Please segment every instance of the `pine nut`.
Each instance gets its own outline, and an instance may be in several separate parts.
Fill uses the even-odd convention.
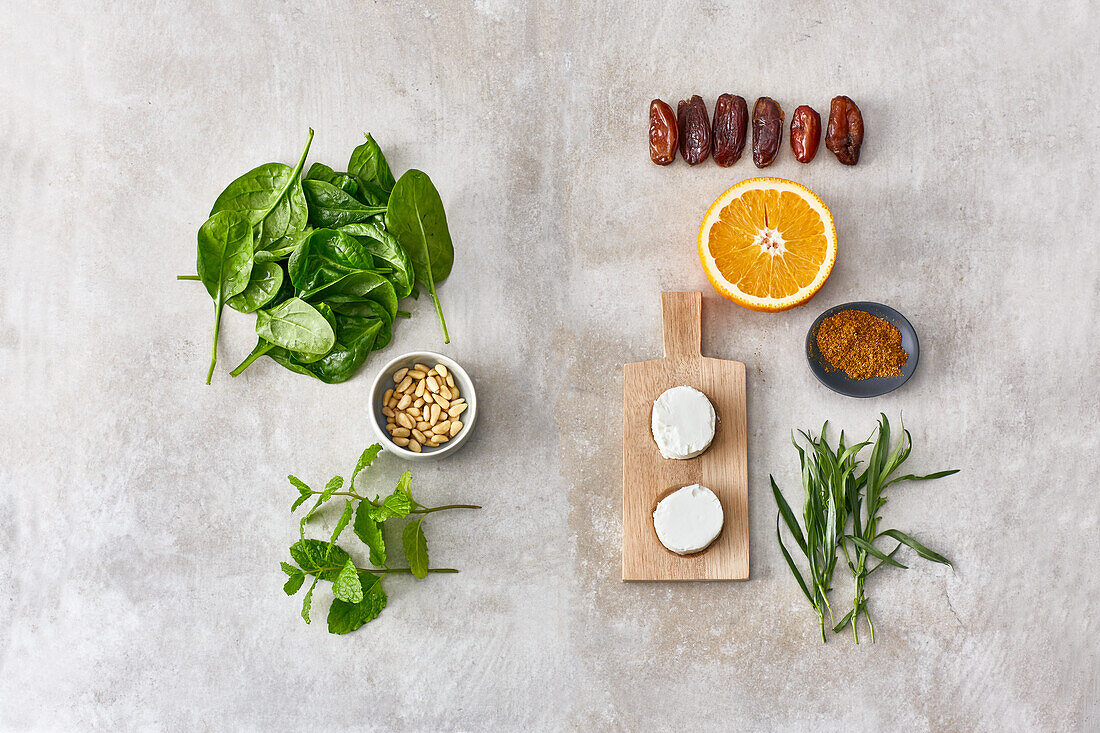
[[[463,403],[452,406],[448,411],[448,415],[452,418],[456,418],[459,416],[467,409],[468,405]]]
[[[414,406],[418,408],[422,407],[425,403],[425,399],[421,397],[417,397],[413,404],[413,406]]]
[[[430,404],[430,403],[434,402],[434,396],[429,392],[425,392],[423,399],[426,403]]]
[[[406,392],[400,399],[395,409],[404,410],[409,407],[412,402],[412,396]]]
[[[456,387],[454,379],[452,374],[448,373],[446,376],[446,381],[448,386],[452,388],[452,389]]]
[[[403,368],[394,373],[393,380],[395,384],[399,384],[404,378],[408,372],[408,368]]]
[[[413,369],[408,372],[408,376],[409,376],[416,380],[423,379],[427,376],[427,373],[418,369]]]
[[[419,363],[414,363],[413,369],[419,370],[425,372],[430,371],[430,368],[426,365]]]
[[[431,376],[426,378],[427,389],[434,393],[439,392],[439,383],[434,376]]]
[[[430,412],[431,416],[429,422],[433,425],[437,424],[439,420],[442,410],[441,406],[437,404],[433,404]]]
[[[416,423],[416,427],[423,432],[430,431],[432,426],[426,421],[421,421]]]
[[[430,431],[434,434],[444,434],[448,433],[451,425],[449,420],[441,423],[433,427]]]
[[[396,429],[401,429],[397,428],[396,424],[392,422],[388,422],[385,427],[387,431],[392,434],[394,433]]]
[[[466,402],[465,398],[456,398],[458,399],[454,399],[450,402],[452,407],[458,404],[463,404]]]
[[[421,443],[415,440],[409,440],[408,445],[408,449],[416,453],[420,453],[422,449],[421,448]]]
[[[444,434],[434,435],[431,440],[438,445],[446,442],[450,439],[448,435]]]
[[[419,418],[422,416],[419,408],[409,406],[406,411],[411,417],[415,418]]]
[[[403,393],[407,392],[412,385],[413,381],[409,376],[405,376],[396,389],[396,393]]]
[[[449,437],[453,437],[462,429],[463,425],[461,421],[455,420],[450,423]]]
[[[391,389],[387,389],[382,400],[383,404],[388,404],[394,393],[394,391],[391,387]]]
[[[383,407],[381,411],[383,415],[389,418],[393,418],[395,415],[394,411],[390,407],[386,406],[388,407]]]
[[[445,384],[441,384],[439,390],[439,395],[445,399],[450,401],[452,394],[450,390]]]
[[[410,442],[408,438],[404,437],[393,437],[393,442],[400,447],[404,447],[408,446]]]
[[[411,431],[413,439],[414,438],[421,443],[427,442],[427,438],[423,432],[417,429],[414,429]]]
[[[395,419],[397,423],[402,427],[410,429],[414,428],[414,423],[410,416],[405,413],[397,413]]]
[[[410,429],[402,427],[398,427],[392,431],[392,435],[396,438],[405,437],[407,438],[410,434]]]
[[[426,384],[424,380],[420,380],[416,385],[415,396],[420,397],[424,396],[425,392]]]
[[[444,410],[448,410],[451,406],[450,402],[439,395],[435,395],[434,402]],[[445,389],[444,387],[440,390]]]
[[[448,371],[445,365],[441,364],[436,364],[434,368],[437,374],[445,379],[448,375]]]

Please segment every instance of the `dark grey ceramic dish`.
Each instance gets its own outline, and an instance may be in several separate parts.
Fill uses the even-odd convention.
[[[905,317],[895,310],[882,304],[871,302],[851,302],[829,308],[813,322],[806,337],[806,351],[810,369],[820,382],[834,391],[847,396],[862,398],[875,397],[892,391],[900,387],[911,377],[917,366],[919,355],[919,342],[914,328]],[[817,346],[816,330],[822,321],[838,312],[851,309],[860,310],[888,321],[901,332],[901,346],[908,355],[908,359],[901,369],[901,376],[887,377],[875,377],[862,380],[851,379],[842,370],[830,371]]]

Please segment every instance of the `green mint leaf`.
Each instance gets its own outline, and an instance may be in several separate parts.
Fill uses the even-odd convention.
[[[289,596],[292,596],[296,594],[303,584],[305,576],[302,572],[296,572],[289,577],[283,587],[284,592]]]
[[[405,517],[412,511],[412,502],[409,496],[398,488],[394,493],[387,497],[384,501],[384,507],[391,517]]]
[[[303,539],[305,538],[304,531],[307,521],[312,517],[315,512],[322,504],[322,499],[319,497],[311,509],[304,515],[300,521],[300,535]]]
[[[327,619],[329,632],[335,634],[345,634],[355,630],[377,617],[386,604],[387,597],[383,589],[381,577],[370,574],[364,574],[360,577],[362,600],[357,603],[351,603],[337,598],[332,602]]]
[[[292,513],[296,511],[312,494],[305,493],[307,494],[302,494],[292,503],[291,510]]]
[[[288,475],[288,479],[293,486],[302,494],[309,494],[313,493],[311,488],[294,475]]]
[[[324,541],[313,539],[303,539],[294,543],[290,548],[290,554],[304,572],[329,581],[334,581],[348,561],[349,555],[345,550],[337,545],[330,545]]]
[[[347,562],[333,583],[333,593],[336,599],[355,604],[361,602],[364,596],[358,573],[353,561],[349,558]]]
[[[284,573],[285,573],[289,576],[301,573],[301,570],[293,565],[285,562],[281,562],[280,565]]]
[[[339,476],[334,476],[326,485],[321,495],[321,503],[327,502],[335,492],[342,488],[343,484],[343,477]]]
[[[418,519],[407,524],[403,531],[403,546],[405,555],[413,575],[418,578],[426,578],[428,567],[428,555],[426,539],[421,526],[423,519]]]
[[[410,471],[406,470],[400,478],[395,489],[395,494],[403,494],[409,501],[410,505],[415,504],[412,498],[410,489],[411,485],[412,476]]]
[[[308,590],[304,598],[301,614],[307,624],[311,623],[310,614],[312,599],[312,595],[318,581],[316,577]]]
[[[386,562],[386,549],[381,524],[371,515],[376,507],[363,500],[359,505],[356,511],[353,531],[370,549],[370,563],[377,567],[383,567]]]
[[[350,485],[354,487],[355,477],[364,469],[369,467],[382,449],[381,444],[375,443],[364,450],[359,459],[352,475]]]
[[[329,542],[329,548],[333,545],[351,520],[353,515],[353,502],[348,500],[342,513],[334,529]]]

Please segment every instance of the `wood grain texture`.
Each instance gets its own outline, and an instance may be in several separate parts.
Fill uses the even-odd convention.
[[[743,580],[749,578],[746,381],[744,363],[702,357],[701,353],[701,293],[662,293],[664,359],[624,364],[623,467],[623,580]],[[692,556],[679,556],[662,547],[652,527],[652,513],[658,498],[669,488],[699,483],[713,490],[721,502],[725,518],[722,533],[707,550]],[[682,460],[664,459],[660,454],[651,434],[651,414],[653,402],[664,390],[683,384],[702,390],[712,403],[719,418],[715,438],[707,452],[693,459]]]

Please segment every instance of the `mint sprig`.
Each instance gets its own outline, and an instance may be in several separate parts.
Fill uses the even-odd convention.
[[[318,581],[332,582],[333,598],[327,620],[330,633],[345,635],[377,617],[388,602],[382,580],[390,574],[410,574],[419,579],[426,578],[429,574],[458,573],[454,568],[430,568],[423,522],[427,514],[450,509],[479,509],[477,505],[457,504],[428,507],[416,502],[411,493],[412,472],[404,471],[391,495],[382,498],[377,495],[372,499],[356,490],[356,478],[373,463],[381,449],[380,444],[374,444],[363,451],[347,484],[341,476],[335,476],[319,491],[313,489],[300,479],[292,475],[287,478],[299,493],[290,510],[295,511],[313,497],[318,497],[300,521],[300,539],[288,548],[294,564],[284,562],[280,565],[289,578],[283,586],[287,596],[297,594],[304,584],[307,576],[314,576],[303,600],[302,617],[309,624],[313,593]],[[324,505],[336,497],[346,497],[344,508],[328,541],[305,537],[306,524]],[[400,535],[407,567],[395,567],[389,564],[384,529],[386,523],[394,520],[406,520]],[[347,550],[336,543],[349,524],[368,550],[370,566],[358,566]]]

